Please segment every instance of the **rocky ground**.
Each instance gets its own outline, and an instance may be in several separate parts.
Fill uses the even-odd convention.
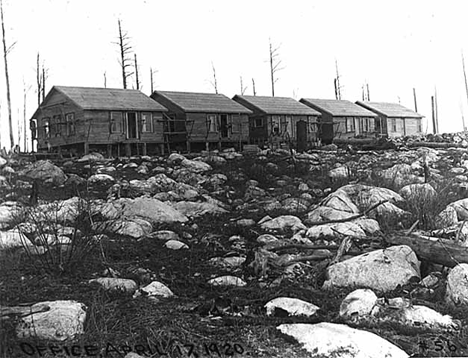
[[[25,157],[0,158],[0,237],[1,357],[141,357],[242,357],[461,356],[468,355],[468,261],[464,255],[468,237],[468,150],[462,147],[438,149],[421,148],[380,151],[342,150],[333,145],[301,155],[284,150],[241,153],[230,150],[198,154],[106,159],[96,153],[77,159],[35,162]],[[426,250],[426,242],[441,245],[439,250]],[[458,255],[447,255],[448,247]]]

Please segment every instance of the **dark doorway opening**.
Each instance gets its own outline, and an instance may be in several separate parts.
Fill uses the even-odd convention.
[[[221,138],[227,138],[228,136],[228,119],[226,114],[221,114],[220,117],[220,130]]]
[[[128,112],[127,115],[127,133],[128,139],[137,139],[138,137],[138,132],[137,127],[138,129],[137,122],[137,116],[135,112]]]

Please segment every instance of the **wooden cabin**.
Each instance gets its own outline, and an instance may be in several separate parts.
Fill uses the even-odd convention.
[[[90,150],[103,152],[110,156],[117,155],[147,154],[153,152],[161,152],[164,141],[162,127],[163,114],[168,110],[138,90],[78,87],[54,86],[34,114],[31,120],[31,129],[33,138],[37,141],[38,151],[52,151],[57,152],[66,151],[76,154],[87,154]]]
[[[371,111],[377,115],[376,126],[376,130],[379,135],[386,137],[398,137],[416,135],[422,135],[422,120],[423,116],[414,111],[396,103],[376,102],[369,102],[357,101],[356,104]]]
[[[216,94],[185,92],[155,91],[150,97],[157,102],[168,109],[168,117],[164,125],[164,131],[168,146],[173,149],[181,149],[193,150],[228,147],[233,146],[239,149],[249,140],[248,115],[252,112],[223,94]]]
[[[316,145],[319,138],[319,130],[317,118],[321,115],[318,111],[306,106],[291,98],[284,97],[251,96],[237,95],[232,99],[241,104],[253,112],[249,117],[250,139],[250,144],[277,146],[285,145],[289,147],[291,145],[295,148],[302,151],[309,147]]]
[[[321,133],[323,144],[329,144],[336,138],[346,139],[355,138],[364,138],[375,137],[375,124],[376,114],[356,104],[346,100],[316,99],[304,98],[299,101],[321,113],[320,122],[322,129]]]

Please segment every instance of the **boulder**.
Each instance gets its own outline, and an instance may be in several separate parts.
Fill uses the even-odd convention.
[[[275,312],[281,311],[285,311],[290,316],[313,316],[319,309],[319,307],[313,304],[296,298],[284,297],[279,297],[272,300],[265,304],[266,312],[267,316],[275,315]],[[282,315],[281,314],[276,315]]]
[[[135,281],[130,279],[114,278],[103,277],[103,278],[92,279],[88,281],[91,284],[96,284],[100,286],[104,289],[110,291],[117,291],[133,293],[137,290],[138,286]]]
[[[340,310],[339,315],[345,318],[358,318],[364,316],[370,315],[378,302],[378,298],[372,290],[368,289],[358,289],[348,294],[342,302],[340,306]]]
[[[456,209],[455,210],[457,214],[458,220],[462,221],[468,219],[468,198],[464,198],[449,204],[447,207],[452,207],[450,208]]]
[[[335,220],[341,220],[348,219],[353,216],[358,215],[357,214],[346,211],[337,210],[333,208],[325,206],[319,206],[307,214],[307,218],[305,221],[305,223],[319,222]]]
[[[19,171],[18,174],[20,176],[24,176],[31,179],[36,180],[40,180],[57,185],[63,185],[67,179],[67,177],[63,171],[58,167],[49,161],[45,160],[40,160],[36,162],[29,165],[24,169]]]
[[[339,211],[350,212],[348,213],[358,214],[359,210],[348,195],[344,190],[339,189],[332,193],[322,200],[320,204],[321,206],[325,206]]]
[[[191,218],[195,218],[200,217],[204,215],[218,215],[227,213],[228,211],[214,203],[206,202],[195,202],[182,201],[171,204],[173,208],[183,215]]]
[[[148,296],[155,296],[162,297],[166,298],[174,296],[173,292],[165,285],[163,283],[156,281],[152,282],[146,286],[140,289],[135,293],[133,297],[135,298],[141,295]]]
[[[173,250],[188,249],[189,247],[188,245],[180,241],[176,240],[169,240],[165,242],[164,246],[169,249]]]
[[[88,183],[93,184],[111,185],[112,184],[115,182],[115,179],[111,176],[107,174],[94,174],[88,178]]]
[[[172,231],[168,230],[161,230],[152,233],[147,236],[149,238],[161,240],[165,241],[174,240],[180,240],[180,238],[178,234]]]
[[[328,173],[328,177],[332,180],[346,179],[350,177],[350,169],[346,166],[342,166],[330,170]]]
[[[283,324],[277,327],[280,332],[292,337],[302,345],[304,349],[308,351],[312,357],[328,357],[341,358],[360,357],[364,358],[379,357],[406,358],[409,356],[404,351],[382,338],[373,333],[366,331],[351,328],[346,325],[322,322],[324,323],[312,324],[301,323],[293,324]]]
[[[209,263],[214,266],[223,269],[234,269],[241,266],[246,260],[246,258],[244,257],[233,256],[231,257],[226,257],[224,258],[220,257],[216,257],[209,260]]]
[[[92,162],[97,161],[101,161],[105,160],[104,156],[102,154],[93,152],[85,155],[76,161],[79,162],[86,162],[90,161]]]
[[[11,229],[13,230],[5,231],[0,231],[0,250],[4,249],[8,249],[27,246],[32,245],[30,241],[20,234],[20,232],[16,229]]]
[[[372,289],[379,292],[388,292],[400,285],[402,286],[409,283],[413,280],[420,278],[419,262],[414,252],[407,245],[401,245],[378,250],[354,257],[330,266],[327,271],[328,278],[322,286],[326,289],[330,289],[334,287],[364,287]]]
[[[192,171],[196,172],[200,172],[200,173],[212,170],[212,168],[209,164],[202,161],[184,159],[180,164],[184,167]]]
[[[7,160],[5,158],[1,157],[0,158],[0,168],[4,167],[7,163]]]
[[[124,198],[116,200],[104,206],[102,213],[104,215],[110,219],[114,219],[120,217],[127,218],[142,218],[147,220],[152,223],[158,224],[171,223],[183,223],[188,221],[187,217],[172,207],[156,199],[144,197],[138,197],[140,198],[132,199]]]
[[[55,341],[63,341],[72,340],[84,333],[84,324],[86,316],[86,306],[76,301],[70,301],[62,300],[60,301],[48,301],[37,303],[31,306],[31,311],[38,312],[25,316],[21,317],[16,329],[17,336],[21,339],[26,339],[30,338],[37,339]]]
[[[223,276],[211,279],[208,282],[209,285],[216,286],[231,286],[242,287],[247,285],[245,281],[244,281],[240,278],[234,276],[226,275],[227,276]]]
[[[447,283],[445,300],[448,304],[455,305],[460,305],[468,307],[468,263],[463,263],[458,265],[451,269],[447,277]]]
[[[7,201],[9,202],[4,202],[0,204],[0,229],[8,227],[13,220],[14,220],[16,216],[20,214],[20,207],[18,203],[14,201]]]
[[[427,202],[428,200],[432,200],[437,196],[437,192],[431,185],[427,183],[421,184],[411,184],[403,187],[399,192],[402,197],[408,201],[423,202]]]
[[[294,232],[301,230],[306,229],[305,225],[301,221],[300,219],[295,216],[291,215],[284,215],[262,222],[260,227],[265,230],[272,231],[278,231],[282,232],[290,230]]]

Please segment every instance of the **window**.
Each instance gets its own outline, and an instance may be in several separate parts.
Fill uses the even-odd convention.
[[[31,138],[33,140],[37,139],[37,123],[36,119],[32,119],[30,122]]]
[[[50,138],[50,119],[47,117],[43,119],[44,137],[46,138]]]
[[[74,113],[70,113],[66,114],[66,132],[68,136],[72,136],[76,134],[75,123]]]
[[[208,131],[211,132],[216,133],[218,132],[217,117],[216,115],[208,115],[207,118],[207,123]]]
[[[346,131],[349,132],[353,132],[355,131],[355,127],[354,118],[352,117],[348,117],[350,118],[346,118]]]
[[[264,126],[263,122],[263,118],[259,117],[253,119],[253,127],[255,128],[259,128]]]
[[[363,121],[363,132],[369,132],[369,118],[364,118],[362,119]]]
[[[272,128],[272,132],[275,134],[279,134],[280,132],[280,116],[272,116],[271,119]]]
[[[145,113],[145,112],[141,114],[141,132],[144,133],[151,132],[151,113]]]
[[[239,115],[232,115],[231,118],[231,132],[234,133],[240,133],[241,131],[241,116]]]
[[[111,112],[110,117],[110,133],[121,133],[122,131],[122,113],[120,112]]]
[[[392,128],[392,132],[397,132],[397,127],[396,118],[392,118],[391,121]]]
[[[60,136],[62,131],[62,116],[60,115],[54,115],[51,121],[50,130],[51,136]]]

